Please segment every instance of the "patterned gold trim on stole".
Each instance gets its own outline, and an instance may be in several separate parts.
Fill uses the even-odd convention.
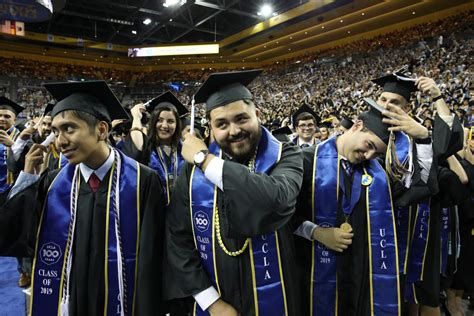
[[[259,309],[258,302],[257,289],[255,273],[255,268],[253,256],[253,250],[252,239],[250,239],[249,244],[249,254],[251,266],[252,284],[253,291],[254,303],[255,316],[259,316]]]
[[[408,209],[408,220],[409,218],[408,225],[407,240],[406,247],[404,263],[404,274],[408,273],[407,272],[407,268],[409,255],[410,251],[410,247],[412,240],[412,215],[412,207],[411,205]]]
[[[141,229],[140,214],[141,216],[140,207],[140,178],[141,180],[140,166],[138,162],[136,162],[137,172],[137,207],[137,233],[136,244],[135,271],[135,275],[134,282],[135,280],[134,289],[132,307],[132,315],[135,315],[136,291],[137,292],[138,267],[139,261],[138,262],[139,254],[139,247],[141,234],[140,227]]]
[[[423,255],[423,259],[421,275],[421,281],[425,280],[424,279],[425,262],[427,255],[427,253],[429,242],[430,231],[431,215],[429,214],[427,225],[427,234],[424,254]],[[431,213],[431,199],[430,197],[428,204],[428,208],[430,211],[430,213]]]
[[[41,215],[38,224],[37,232],[36,236],[35,249],[33,260],[32,268],[31,281],[31,293],[29,305],[29,314],[27,315],[31,316],[32,314],[33,301],[34,291],[33,292],[34,284],[35,269],[37,257],[37,251],[41,229],[43,223],[43,219],[46,206],[46,203],[44,203],[43,204]],[[58,306],[59,306],[61,298],[63,276],[62,272],[61,277],[59,292],[59,299]],[[47,197],[50,190],[52,186],[56,180],[57,176],[56,176],[48,188],[46,196],[46,201],[47,203]],[[59,308],[58,310],[58,315],[59,313]]]
[[[389,192],[392,217],[392,228],[394,232],[395,254],[396,260],[395,264],[396,268],[397,284],[397,293],[398,311],[398,315],[400,316],[402,312],[401,309],[402,304],[401,299],[401,292],[400,275],[399,266],[398,239],[395,218],[393,203],[391,187],[389,179],[384,169],[384,174],[386,178],[387,183]],[[364,171],[367,173],[365,169],[364,167]],[[369,249],[370,247],[371,243],[370,245],[369,243]],[[369,191],[367,188],[367,192]]]
[[[215,227],[215,220],[214,220],[217,207],[217,186],[214,186],[214,195],[213,208],[212,233],[212,239],[213,245],[212,243],[213,251],[213,261],[214,271],[216,279],[217,290],[220,295],[222,295],[221,292],[219,284],[219,280],[217,266],[216,260],[215,233],[216,232]]]
[[[365,188],[366,192],[366,208],[368,239],[369,263],[369,273],[370,295],[370,303],[371,315],[374,315],[374,307],[373,288],[373,284],[372,277],[373,271],[372,264],[371,233],[370,209],[369,206],[369,190]],[[364,173],[368,174],[367,173],[366,169],[364,167]],[[398,266],[398,261],[397,264]]]
[[[278,259],[280,276],[284,302],[285,311],[285,315],[288,315],[288,311],[286,295],[286,290],[284,282],[284,277],[282,269],[281,259],[279,243],[278,234],[276,230],[275,233],[275,238],[276,242]]]
[[[109,178],[108,192],[107,195],[106,218],[105,241],[104,272],[104,286],[105,284],[104,293],[104,315],[107,315],[108,295],[108,250],[109,228],[109,223],[110,217],[109,219],[110,203],[110,195],[112,184],[112,178],[114,173],[115,165],[115,161],[112,166],[111,171]]]

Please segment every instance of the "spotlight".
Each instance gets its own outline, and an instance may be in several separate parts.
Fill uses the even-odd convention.
[[[131,33],[135,35],[137,34],[137,31],[136,30],[132,30]]]
[[[150,18],[146,18],[145,21],[144,19],[142,23],[146,25],[148,25],[152,22]]]
[[[180,6],[184,5],[187,1],[185,0],[166,0],[163,4],[164,7],[170,7],[179,5]]]
[[[273,10],[271,6],[268,4],[263,4],[259,12],[257,14],[262,16],[266,18],[271,16],[273,14]]]

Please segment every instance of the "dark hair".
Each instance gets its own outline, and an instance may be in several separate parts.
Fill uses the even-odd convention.
[[[172,147],[177,147],[181,137],[181,124],[178,113],[176,108],[171,106],[159,106],[152,112],[148,127],[149,133],[150,131],[150,136],[149,143],[155,147],[159,145],[159,141],[157,137],[156,125],[159,119],[160,114],[164,111],[168,111],[172,112],[176,120],[176,126],[175,131],[172,137]]]
[[[16,118],[16,114],[17,115],[15,111],[11,106],[7,105],[0,105],[0,110],[7,110],[12,112],[15,116]]]
[[[307,112],[303,112],[303,113],[298,114],[296,118],[295,119],[294,126],[295,128],[298,127],[299,121],[304,120],[312,120],[315,125],[316,123],[316,121],[313,115]]]
[[[105,119],[100,119],[88,113],[82,111],[74,110],[66,110],[59,113],[58,112],[58,116],[60,113],[62,117],[64,117],[65,113],[69,113],[75,117],[85,122],[89,128],[90,132],[94,132],[96,127],[101,121],[105,121],[110,129],[111,124]]]

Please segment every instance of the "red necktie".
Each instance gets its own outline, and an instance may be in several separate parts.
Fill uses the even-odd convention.
[[[99,187],[100,183],[100,180],[95,173],[91,173],[93,174],[89,177],[88,183],[94,193],[96,192]]]

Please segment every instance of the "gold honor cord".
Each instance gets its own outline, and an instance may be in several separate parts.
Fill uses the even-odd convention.
[[[246,239],[242,248],[236,251],[229,251],[225,245],[222,239],[220,226],[219,213],[218,208],[216,203],[215,213],[214,218],[215,216],[215,226],[216,234],[219,246],[225,254],[232,257],[236,257],[240,255],[245,252],[249,245],[250,238]],[[258,146],[256,149],[253,157],[249,162],[248,166],[249,172],[255,172],[255,162],[258,149]]]

